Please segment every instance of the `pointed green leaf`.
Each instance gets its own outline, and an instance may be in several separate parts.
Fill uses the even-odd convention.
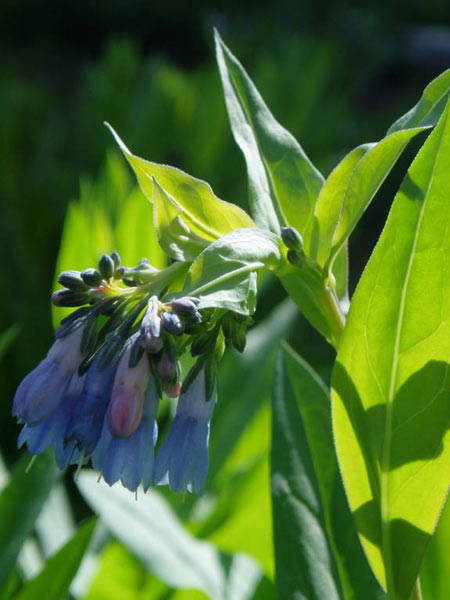
[[[294,394],[287,375],[283,358],[280,352],[276,363],[273,386],[273,406],[271,468],[271,479],[275,557],[275,581],[279,598],[308,598],[308,600],[339,599],[340,595],[335,566],[327,539],[324,515],[320,498],[320,493],[314,470],[314,466],[301,419],[298,411]]]
[[[450,68],[441,74],[429,83],[426,87],[419,102],[409,111],[398,119],[389,129],[387,133],[389,134],[402,129],[431,125],[435,125],[439,119],[446,105],[450,90]]]
[[[449,488],[450,436],[448,430],[450,393],[447,382],[448,362],[450,355],[450,275],[447,257],[450,250],[450,132],[449,106],[412,164],[395,199],[384,230],[355,293],[333,373],[333,408],[335,440],[347,494],[368,559],[378,579],[387,588],[392,600],[408,599]]]
[[[109,488],[105,485],[97,483],[97,474],[86,471],[80,474],[78,486],[82,494],[100,516],[107,526],[143,563],[154,575],[172,587],[203,590],[210,598],[218,600],[233,598],[233,600],[246,600],[251,597],[261,579],[261,571],[254,561],[242,554],[230,556],[223,555],[210,543],[197,540],[185,530],[161,495],[152,490],[139,496],[137,503],[130,492],[119,486]]]
[[[37,518],[58,475],[58,471],[50,454],[46,454],[37,457],[27,473],[26,469],[30,462],[30,456],[25,454],[14,469],[7,485],[0,494],[0,589],[4,586],[15,565],[20,549],[31,532]]]
[[[348,600],[358,600],[362,597],[366,600],[381,600],[385,595],[372,574],[358,538],[354,522],[348,506],[334,448],[331,417],[330,393],[319,377],[307,363],[285,343],[282,348],[282,357],[291,388],[295,396],[296,404],[316,476],[324,515],[324,521],[331,549],[337,566],[337,570],[344,597]]]
[[[279,238],[272,233],[255,228],[250,229],[239,229],[219,239],[207,247],[190,267],[183,292],[184,295],[192,295],[198,297],[202,308],[211,307],[223,308],[244,314],[251,314],[256,308],[256,271],[266,266],[270,267],[277,264],[281,259],[279,246],[280,242]]]
[[[251,218],[239,207],[218,198],[207,183],[191,176],[176,168],[151,162],[138,157],[132,154],[109,124],[108,126],[115,139],[136,175],[141,189],[150,202],[153,202],[153,178],[155,178],[168,195],[174,199],[182,208],[184,212],[184,217],[189,217],[193,232],[202,236],[209,235],[211,241],[220,237],[238,228],[250,228],[256,226]]]
[[[37,576],[28,582],[17,596],[15,596],[15,600],[35,600],[38,598],[44,598],[47,600],[59,600],[66,597],[71,583],[77,572],[89,543],[95,526],[95,519],[92,519],[81,527],[71,539],[53,556],[49,559],[44,568]]]
[[[277,122],[243,67],[222,41],[219,34],[215,31],[216,45],[216,54],[232,131],[236,141],[243,153],[247,164],[251,212],[258,226],[278,233],[280,224],[293,226],[301,233],[306,241],[309,237],[313,219],[314,207],[323,179],[321,175],[308,158],[300,145],[291,134]]]

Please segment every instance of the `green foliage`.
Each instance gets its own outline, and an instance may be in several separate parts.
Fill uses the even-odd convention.
[[[52,456],[47,454],[37,458],[31,468],[27,471],[30,460],[30,456],[24,456],[15,468],[7,485],[0,494],[0,590],[4,587],[13,570],[19,553],[25,541],[32,531],[37,518],[57,477],[57,470]]]
[[[437,127],[431,134],[409,170],[395,199],[384,231],[366,269],[353,299],[333,375],[333,405],[335,440],[348,497],[367,556],[376,575],[387,588],[390,599],[409,599],[426,549],[437,523],[448,489],[448,478],[444,476],[450,456],[447,432],[449,394],[446,383],[450,345],[446,316],[450,307],[446,253],[450,246],[447,223],[450,217],[448,207],[450,134],[447,106]]]
[[[69,542],[53,556],[47,562],[44,569],[33,579],[26,584],[15,598],[18,600],[35,600],[40,597],[44,597],[49,600],[59,600],[67,595],[71,582],[76,574],[92,536],[95,525],[95,519],[92,520],[80,527]]]

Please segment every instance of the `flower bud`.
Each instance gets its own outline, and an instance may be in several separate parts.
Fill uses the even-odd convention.
[[[91,287],[98,287],[102,282],[102,277],[98,270],[92,268],[88,268],[81,272],[81,277],[85,284]]]
[[[99,270],[101,274],[104,278],[108,280],[112,277],[114,272],[115,266],[113,259],[108,254],[104,254],[101,258],[99,262]]]
[[[283,242],[289,249],[294,250],[303,250],[303,241],[302,237],[298,231],[292,227],[282,227],[281,230],[281,237]]]
[[[163,381],[172,381],[176,378],[177,374],[177,363],[175,359],[171,350],[166,346],[165,346],[156,366],[157,373]]]
[[[177,398],[180,394],[182,386],[181,381],[176,381],[178,382],[168,382],[164,383],[163,388],[164,393],[170,398]]]
[[[81,306],[87,303],[89,299],[87,292],[83,291],[75,291],[66,289],[55,291],[52,295],[52,302],[55,306],[62,307],[74,307]]]
[[[111,256],[112,259],[115,267],[116,268],[120,265],[121,261],[121,259],[119,254],[117,251],[113,251],[110,256]]]
[[[163,343],[161,335],[161,318],[158,313],[159,311],[159,303],[156,297],[154,296],[149,300],[146,312],[142,320],[140,330],[141,340],[141,344],[144,349],[145,350],[151,353],[157,353],[162,349]]]
[[[147,388],[150,374],[149,364],[147,359],[144,355],[135,367],[129,367],[130,357],[132,346],[130,342],[119,362],[112,389],[110,401],[107,412],[107,419],[108,427],[112,435],[118,437],[127,437],[132,434],[138,426],[142,418],[143,407],[145,392]]]
[[[185,297],[173,301],[169,303],[174,312],[181,316],[191,317],[197,315],[197,305],[191,298]]]
[[[58,282],[65,287],[74,290],[84,290],[86,287],[86,285],[82,279],[79,271],[63,271],[58,278]]]
[[[288,250],[287,254],[287,258],[290,264],[297,267],[304,267],[306,263],[306,256],[303,251],[299,252],[294,250]]]
[[[178,336],[183,334],[184,327],[182,322],[178,316],[174,313],[172,313],[165,311],[162,315],[161,319],[161,323],[164,329],[169,333]]]

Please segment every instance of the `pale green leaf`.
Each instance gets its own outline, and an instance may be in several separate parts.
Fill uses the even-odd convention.
[[[93,519],[79,528],[73,538],[53,556],[48,560],[43,570],[33,579],[26,584],[15,598],[15,600],[35,600],[38,598],[45,598],[45,600],[60,600],[66,597],[71,583],[77,572],[89,543],[95,526],[95,520]]]
[[[30,455],[24,455],[12,472],[8,484],[2,491],[0,495],[0,589],[4,586],[15,565],[19,553],[25,541],[32,531],[37,518],[57,477],[58,472],[54,463],[53,457],[48,453],[37,457],[27,473],[26,468],[30,461]]]
[[[274,376],[273,387],[271,474],[275,559],[275,581],[279,598],[304,598],[309,600],[340,599],[340,590],[335,566],[326,533],[325,520],[312,458],[292,388],[281,352],[277,359]]]
[[[212,307],[223,308],[244,314],[251,314],[256,308],[256,271],[264,267],[271,267],[277,265],[281,259],[278,236],[256,228],[236,230],[212,243],[200,254],[190,268],[182,294],[195,296],[199,298],[201,308]]]
[[[215,31],[217,59],[223,86],[225,99],[233,135],[246,160],[248,175],[251,212],[258,226],[278,233],[280,224],[294,226],[307,241],[313,224],[314,205],[323,182],[322,176],[307,157],[302,148],[292,135],[277,122],[243,67],[222,41],[219,34]]]
[[[183,208],[185,216],[189,216],[191,223],[195,223],[197,230],[193,232],[209,235],[211,241],[220,237],[238,228],[255,227],[252,219],[241,209],[237,206],[219,199],[213,192],[209,184],[193,177],[176,168],[151,162],[138,157],[131,153],[113,129],[108,125],[115,139],[136,175],[141,189],[150,202],[153,202],[153,178],[156,178],[161,187]]]
[[[83,495],[100,516],[107,526],[143,563],[153,574],[171,587],[203,590],[211,600],[224,600],[230,598],[234,600],[245,600],[251,597],[261,580],[261,571],[254,561],[242,554],[230,556],[223,555],[210,543],[197,540],[185,530],[161,495],[152,490],[140,496],[137,503],[130,492],[119,486],[109,488],[105,485],[97,483],[96,473],[85,471],[80,474],[78,485]]]
[[[347,494],[368,559],[379,581],[388,588],[389,597],[396,600],[408,599],[448,491],[450,457],[448,363],[450,355],[450,324],[447,318],[450,311],[450,267],[447,257],[450,250],[450,134],[449,105],[411,166],[396,197],[380,240],[365,270],[353,299],[333,375],[333,408],[335,440]]]

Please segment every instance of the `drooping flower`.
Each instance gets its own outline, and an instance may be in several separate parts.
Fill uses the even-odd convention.
[[[80,458],[80,454],[76,447],[75,440],[67,440],[67,434],[68,428],[72,420],[74,407],[79,398],[83,388],[85,376],[79,377],[76,371],[72,377],[68,387],[60,402],[53,412],[45,419],[41,422],[33,425],[25,424],[19,436],[18,443],[19,448],[25,443],[28,449],[31,454],[39,454],[45,451],[48,447],[53,447],[57,464],[62,469],[68,466],[68,464],[76,464]]]
[[[82,359],[80,347],[84,328],[80,326],[70,333],[61,338],[57,338],[51,347],[45,359],[41,361],[37,367],[26,376],[17,389],[14,399],[12,413],[17,418],[28,425],[33,425],[42,421],[52,413],[61,401],[70,382]]]
[[[101,472],[105,481],[111,486],[119,480],[124,486],[134,492],[141,483],[146,491],[152,482],[154,465],[154,450],[158,433],[156,418],[159,400],[154,378],[150,376],[147,380],[147,388],[144,395],[141,419],[136,429],[126,436],[119,437],[112,435],[108,417],[104,422],[101,436],[92,454],[92,462],[95,469]],[[148,361],[145,355],[141,360]]]
[[[202,368],[186,391],[179,398],[175,417],[168,435],[160,449],[155,461],[155,484],[169,484],[171,489],[177,493],[186,490],[200,494],[203,490],[208,468],[208,448],[210,428],[210,423],[216,399],[216,384],[210,396],[207,394],[205,368]]]

